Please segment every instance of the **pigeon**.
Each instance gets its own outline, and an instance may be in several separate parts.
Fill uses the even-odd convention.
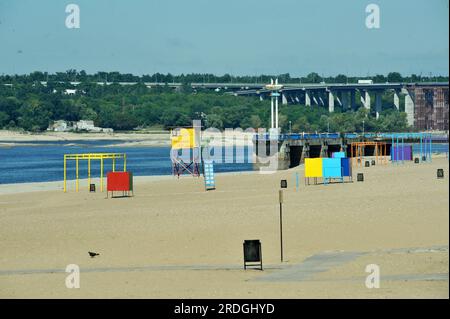
[[[95,256],[99,256],[99,253],[92,252],[88,252],[91,258],[94,258]]]

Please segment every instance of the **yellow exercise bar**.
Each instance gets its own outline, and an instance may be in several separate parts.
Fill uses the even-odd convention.
[[[104,160],[111,159],[112,161],[112,170],[114,173],[116,164],[116,159],[123,159],[123,171],[126,171],[126,153],[85,153],[83,154],[64,154],[64,192],[68,191],[67,190],[67,160],[75,160],[76,164],[76,191],[79,192],[79,160],[87,160],[88,164],[88,185],[90,185],[91,179],[91,160],[100,160],[100,191],[103,192],[104,166]]]

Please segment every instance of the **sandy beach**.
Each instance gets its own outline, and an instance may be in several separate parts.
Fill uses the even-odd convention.
[[[448,159],[435,156],[432,163],[377,166],[354,169],[354,183],[305,186],[303,182],[303,166],[269,175],[254,173],[221,174],[216,177],[217,190],[205,192],[203,178],[136,178],[134,198],[107,198],[105,193],[88,193],[84,180],[80,192],[76,193],[72,184],[67,194],[62,192],[60,182],[37,185],[23,184],[3,185],[0,189],[0,296],[4,298],[352,298],[449,298],[449,202]],[[242,242],[247,239],[261,239],[264,270],[243,270]],[[281,179],[287,179],[288,187],[284,195],[283,218],[285,262],[280,263],[279,218],[278,193]],[[67,264],[78,264],[81,270],[80,289],[68,289],[65,285]],[[368,264],[377,264],[380,270],[380,288],[368,289],[365,285]],[[437,180],[436,168],[444,168],[446,178]],[[357,172],[364,172],[365,182],[356,182]],[[299,190],[295,188],[295,173],[301,176]],[[99,252],[99,256],[90,259],[88,251]]]
[[[95,133],[54,132],[43,132],[39,133],[21,132],[5,130],[0,130],[0,147],[13,147],[19,145],[36,145],[36,143],[66,141],[68,146],[75,141],[101,141],[114,140],[118,142],[109,144],[108,147],[152,147],[171,146],[171,140],[170,132],[161,131],[151,132],[135,132]],[[213,132],[204,131],[203,136],[202,145],[217,146],[233,145],[238,146],[251,145],[252,141],[253,133],[234,131],[226,135],[221,132]]]

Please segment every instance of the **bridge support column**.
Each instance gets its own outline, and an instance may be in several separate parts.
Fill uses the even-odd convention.
[[[332,91],[329,91],[328,94],[328,103],[329,113],[334,112],[334,95]]]
[[[285,94],[282,94],[282,105],[287,105],[288,103],[288,102],[287,98]]]
[[[376,118],[378,119],[382,110],[382,93],[380,92],[376,92],[375,95],[375,100]]]
[[[394,93],[394,105],[397,110],[398,112],[400,108],[400,105],[399,92],[395,90]]]
[[[341,92],[342,105],[343,111],[347,110],[349,107],[349,105],[348,92],[344,91],[345,92]]]
[[[370,110],[371,102],[371,100],[370,95],[368,91],[361,91],[361,101],[364,107],[368,110]]]
[[[354,110],[356,109],[356,105],[355,94],[356,93],[355,90],[352,90],[350,93],[350,99],[351,109]]]
[[[311,99],[310,92],[305,90],[305,106],[311,106]]]
[[[318,95],[317,97],[317,92],[313,92],[311,95],[312,97],[312,101],[314,105],[319,105],[318,98],[317,100]]]
[[[405,112],[407,115],[407,119],[408,125],[413,126],[414,124],[414,116],[415,106],[414,101],[409,91],[405,90],[406,91],[405,102]]]
[[[325,103],[323,97],[321,93],[319,93],[319,103],[320,101],[319,105],[324,106],[325,106]]]

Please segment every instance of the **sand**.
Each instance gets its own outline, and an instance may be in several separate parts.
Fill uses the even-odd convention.
[[[448,159],[435,157],[432,163],[378,166],[367,168],[354,168],[354,174],[364,172],[365,182],[307,186],[301,181],[299,191],[295,190],[295,173],[303,174],[303,167],[268,175],[254,174],[221,174],[216,177],[217,190],[205,192],[202,178],[141,178],[136,180],[135,197],[107,199],[104,193],[87,193],[85,182],[83,191],[63,193],[57,183],[39,186],[14,184],[0,189],[0,297],[7,298],[297,298],[449,298],[449,259],[448,252],[449,230],[449,202]],[[242,243],[244,239],[261,239],[265,271],[243,270]],[[280,262],[278,190],[282,178],[289,180],[283,208],[285,262]],[[80,289],[68,289],[65,285],[67,264],[78,264],[81,270]],[[367,264],[378,264],[381,276],[380,288],[368,289],[365,285]],[[445,179],[436,179],[436,168],[444,168]],[[100,256],[90,259],[88,251],[99,252]]]
[[[95,133],[54,132],[44,132],[38,133],[22,132],[6,130],[0,130],[0,149],[3,147],[13,147],[18,145],[25,146],[42,145],[42,142],[57,142],[66,141],[69,146],[73,141],[116,140],[117,142],[109,144],[106,147],[167,147],[171,145],[170,131],[140,132],[139,131],[133,132]],[[203,131],[203,138],[202,145],[207,146],[252,146],[253,133],[231,130],[225,134],[225,133],[213,131]]]

